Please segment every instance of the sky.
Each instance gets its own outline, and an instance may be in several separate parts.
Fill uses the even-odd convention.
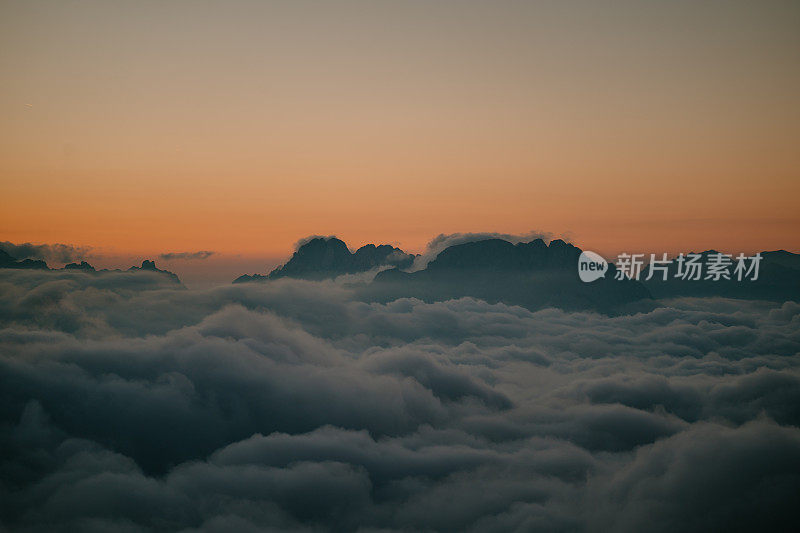
[[[229,261],[260,262],[288,256],[295,241],[310,234],[336,234],[354,247],[370,242],[387,242],[417,253],[440,233],[491,231],[517,234],[537,230],[568,237],[579,246],[603,252],[800,249],[800,149],[800,5],[795,2],[618,2],[406,1],[402,2],[4,1],[0,1],[0,241],[87,245],[115,257],[210,250]]]

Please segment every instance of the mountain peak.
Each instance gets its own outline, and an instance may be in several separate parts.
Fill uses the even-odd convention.
[[[169,271],[160,269],[156,267],[155,262],[151,260],[143,260],[141,267],[132,266],[128,270],[128,272],[153,272],[163,274],[171,278],[174,282],[181,283],[177,275]]]
[[[314,237],[300,245],[286,264],[273,270],[268,276],[258,275],[245,275],[238,278],[233,282],[255,281],[288,277],[314,280],[331,278],[341,275],[367,271],[385,265],[406,268],[412,264],[414,257],[393,246],[369,244],[363,246],[354,253],[350,251],[345,242],[335,237]]]
[[[31,269],[48,270],[49,268],[45,261],[40,260],[26,259],[19,260],[9,254],[0,248],[0,268],[21,269]]]
[[[492,302],[502,302],[534,309],[551,306],[569,309],[609,310],[637,300],[650,298],[650,294],[643,285],[635,281],[614,279],[615,267],[610,264],[607,276],[592,283],[580,282],[577,271],[580,249],[562,240],[553,240],[548,246],[540,239],[514,244],[498,237],[450,246],[442,251],[425,269],[415,272],[403,272],[397,269],[387,270],[379,273],[371,286],[362,289],[365,298],[384,301],[404,297],[413,297],[428,301],[439,301],[469,296]]]
[[[427,266],[429,270],[436,271],[456,269],[461,270],[487,269],[500,271],[513,270],[525,270],[551,268],[574,267],[581,252],[578,248],[559,239],[552,241],[548,247],[541,238],[516,244],[497,238],[492,238],[452,246],[445,249]]]
[[[85,261],[81,261],[80,263],[73,262],[65,265],[63,270],[80,270],[94,273],[95,269],[92,265]]]

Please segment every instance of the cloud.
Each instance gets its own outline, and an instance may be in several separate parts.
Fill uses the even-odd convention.
[[[766,420],[755,420],[736,428],[707,423],[699,424],[682,433],[639,450],[631,462],[607,477],[593,480],[588,490],[597,492],[594,529],[598,531],[706,531],[710,530],[741,531],[787,531],[796,514],[793,501],[800,490],[800,431],[795,427],[782,427]]]
[[[347,530],[550,531],[787,530],[800,484],[800,327],[800,305],[718,299],[677,299],[627,315],[528,309],[469,298],[427,303],[409,297],[385,303],[360,301],[346,280],[317,282],[288,280],[196,290],[180,289],[146,273],[1,271],[0,288],[0,523],[11,530],[182,531]]]
[[[80,261],[89,257],[93,247],[85,246],[78,246],[58,243],[54,244],[36,244],[28,243],[16,244],[8,241],[0,242],[0,249],[1,249],[16,259],[36,259],[43,260],[49,263],[54,263],[61,264]]]
[[[166,261],[179,260],[204,260],[217,253],[213,251],[198,251],[196,252],[173,252],[160,254],[159,258]]]
[[[294,250],[296,251],[306,244],[315,239],[321,239],[328,240],[337,238],[336,235],[323,235],[314,234],[298,239],[294,244]]]

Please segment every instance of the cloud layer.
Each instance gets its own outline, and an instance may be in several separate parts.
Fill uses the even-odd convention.
[[[227,531],[300,530],[634,531],[789,530],[800,485],[800,305],[685,298],[636,314],[613,317],[548,309],[537,312],[468,298],[432,304],[406,298],[387,303],[363,303],[343,283],[282,280],[197,291],[179,289],[148,273],[0,272],[0,523],[13,530]]]

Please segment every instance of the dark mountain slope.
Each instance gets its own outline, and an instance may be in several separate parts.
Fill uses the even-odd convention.
[[[274,270],[267,276],[257,274],[240,276],[234,282],[260,281],[287,277],[300,279],[317,280],[332,278],[340,275],[364,272],[380,266],[392,266],[400,268],[408,268],[415,257],[393,246],[368,244],[351,253],[346,244],[338,238],[323,238],[319,237],[310,240],[301,246],[297,250],[286,264]]]
[[[650,294],[641,283],[628,280],[615,281],[616,270],[611,264],[605,277],[589,283],[582,282],[578,276],[578,259],[581,253],[580,249],[561,240],[554,240],[548,245],[540,239],[525,243],[514,244],[500,239],[489,239],[449,247],[442,252],[424,270],[411,273],[393,269],[379,273],[372,284],[361,289],[362,296],[369,300],[387,301],[402,297],[413,297],[428,301],[438,301],[468,296],[482,299],[493,303],[500,302],[535,309],[549,307],[577,310],[592,310],[609,311],[631,302],[650,298]]]

